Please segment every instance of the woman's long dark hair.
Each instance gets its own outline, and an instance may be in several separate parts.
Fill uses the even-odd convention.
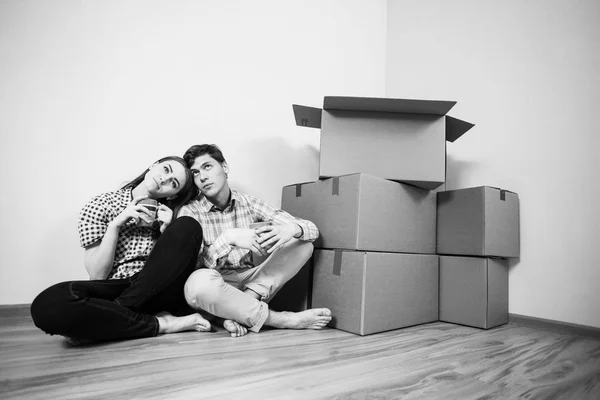
[[[180,163],[184,168],[186,177],[186,181],[179,192],[176,194],[175,198],[168,200],[165,198],[157,199],[157,201],[165,205],[173,210],[173,218],[176,218],[179,211],[182,206],[192,199],[196,197],[199,193],[198,189],[195,184],[193,176],[184,159],[177,156],[167,156],[156,161],[156,163],[160,163],[171,160]],[[123,186],[122,189],[129,188],[136,188],[144,179],[146,174],[150,168],[147,168],[145,171],[128,183]]]

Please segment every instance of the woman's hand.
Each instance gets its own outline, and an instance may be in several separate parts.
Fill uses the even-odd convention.
[[[173,212],[170,208],[163,204],[159,203],[159,206],[157,212],[157,220],[159,221],[160,227],[160,232],[163,233],[168,226],[172,221],[173,216]]]
[[[150,210],[143,205],[137,204],[142,200],[149,197],[146,195],[134,198],[128,205],[116,218],[112,220],[109,224],[119,228],[126,224],[131,220],[134,220],[137,224],[142,218],[146,221],[152,221],[154,218],[154,212]]]

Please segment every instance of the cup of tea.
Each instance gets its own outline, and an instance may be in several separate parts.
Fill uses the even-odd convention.
[[[268,226],[272,225],[271,222],[254,222],[256,223],[251,223],[249,226],[250,229],[258,229],[265,226]]]
[[[143,199],[137,204],[142,205],[148,209],[152,215],[151,217],[144,213],[140,213],[140,219],[137,226],[151,227],[155,220],[157,216],[158,204],[157,200],[153,199]]]

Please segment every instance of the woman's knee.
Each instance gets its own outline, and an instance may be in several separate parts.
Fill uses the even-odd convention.
[[[225,284],[224,280],[219,272],[213,269],[199,269],[192,273],[187,280],[184,286],[184,295],[187,303],[192,307],[197,308],[204,304],[217,302],[220,291],[220,287]]]
[[[187,216],[179,217],[172,221],[168,228],[180,230],[188,234],[199,233],[201,234],[202,230],[200,223],[192,217]]]
[[[35,325],[39,328],[49,333],[53,330],[52,328],[58,320],[62,319],[69,298],[72,297],[70,286],[71,282],[61,282],[50,287],[41,292],[33,301],[30,308],[30,313]]]
[[[178,242],[187,242],[193,239],[197,247],[201,245],[203,237],[203,232],[200,223],[194,218],[187,216],[184,216],[174,219],[161,236],[162,237],[171,237]]]

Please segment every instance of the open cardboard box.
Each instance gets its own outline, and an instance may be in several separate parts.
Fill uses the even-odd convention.
[[[296,125],[321,129],[319,179],[355,173],[365,173],[391,180],[403,182],[425,189],[432,190],[443,184],[446,178],[446,141],[453,142],[475,125],[446,115],[457,102],[451,101],[419,100],[386,98],[344,97],[325,96],[322,109],[293,104]]]

